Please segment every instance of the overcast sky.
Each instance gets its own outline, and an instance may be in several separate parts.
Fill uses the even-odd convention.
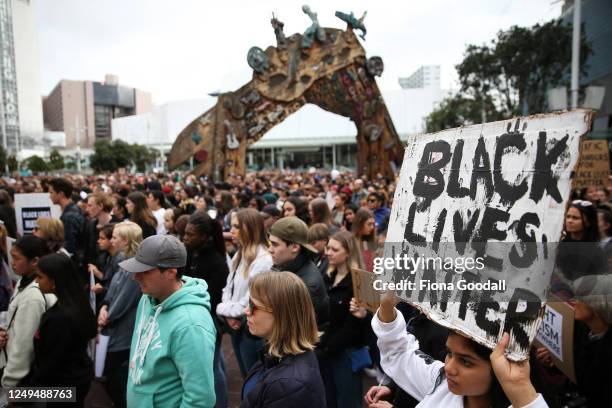
[[[385,70],[378,83],[383,90],[399,88],[398,77],[409,75],[422,65],[441,64],[443,88],[453,87],[456,79],[454,66],[460,61],[467,44],[489,42],[499,30],[515,25],[529,26],[559,17],[562,2],[551,0],[407,0],[400,1],[324,0],[297,1],[286,0],[227,1],[183,0],[38,0],[38,6],[42,95],[48,94],[60,79],[103,80],[106,73],[117,74],[121,84],[151,92],[154,102],[159,104],[174,100],[201,98],[210,92],[235,90],[251,79],[252,72],[246,61],[246,54],[251,46],[267,47],[276,43],[270,20],[272,12],[285,24],[285,35],[304,31],[310,24],[310,20],[301,10],[301,4],[309,4],[323,26],[345,28],[345,24],[334,16],[334,11],[353,12],[359,16],[367,9],[365,22],[368,32],[363,44],[368,56],[380,55],[384,60]]]

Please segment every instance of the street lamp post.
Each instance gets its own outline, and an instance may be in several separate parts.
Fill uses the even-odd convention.
[[[581,34],[581,0],[574,0],[573,21],[572,54],[571,77],[571,107],[574,109],[578,107],[579,85],[580,44]]]

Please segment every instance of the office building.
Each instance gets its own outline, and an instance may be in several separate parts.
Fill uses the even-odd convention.
[[[0,132],[3,144],[11,154],[16,154],[20,149],[34,144],[40,141],[43,135],[43,123],[42,106],[40,94],[40,73],[36,7],[36,0],[0,0],[0,87],[1,91],[0,106]]]
[[[429,65],[427,66],[422,66],[409,77],[399,78],[399,83],[402,89],[412,89],[431,88],[440,89],[440,65]]]
[[[43,102],[43,106],[45,127],[51,131],[63,131],[66,136],[66,149],[73,149],[78,146],[85,149],[90,149],[98,139],[112,139],[111,119],[134,115],[144,114],[151,111],[152,107],[151,95],[146,92],[133,88],[120,85],[117,76],[107,74],[104,82],[88,81],[61,80]]]

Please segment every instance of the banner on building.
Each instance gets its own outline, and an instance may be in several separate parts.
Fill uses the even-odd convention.
[[[15,194],[15,212],[16,216],[17,230],[20,235],[31,234],[35,226],[38,217],[60,218],[61,214],[61,207],[53,204],[48,193],[30,193],[28,194]]]
[[[568,112],[533,116],[448,130],[409,138],[391,212],[384,257],[375,259],[374,272],[378,275],[374,283],[377,290],[393,290],[404,300],[419,308],[431,319],[492,349],[505,332],[511,334],[507,357],[516,361],[526,359],[542,318],[544,305],[554,265],[556,244],[561,237],[565,208],[571,192],[571,176],[576,164],[581,136],[588,131],[593,116],[590,110],[576,110]]]
[[[574,188],[594,187],[599,188],[608,186],[608,177],[610,174],[610,164],[608,143],[607,140],[583,140],[580,145],[580,154],[574,177],[573,184]]]

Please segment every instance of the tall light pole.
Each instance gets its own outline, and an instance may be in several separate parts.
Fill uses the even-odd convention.
[[[580,54],[581,32],[581,0],[574,0],[573,11],[573,26],[572,49],[571,81],[571,106],[573,110],[578,107],[579,84]]]
[[[79,118],[78,114],[75,117],[75,127],[74,125],[76,144],[76,159],[77,169],[78,173],[81,173],[81,148],[80,150],[81,144],[81,131],[85,129],[80,127]]]

